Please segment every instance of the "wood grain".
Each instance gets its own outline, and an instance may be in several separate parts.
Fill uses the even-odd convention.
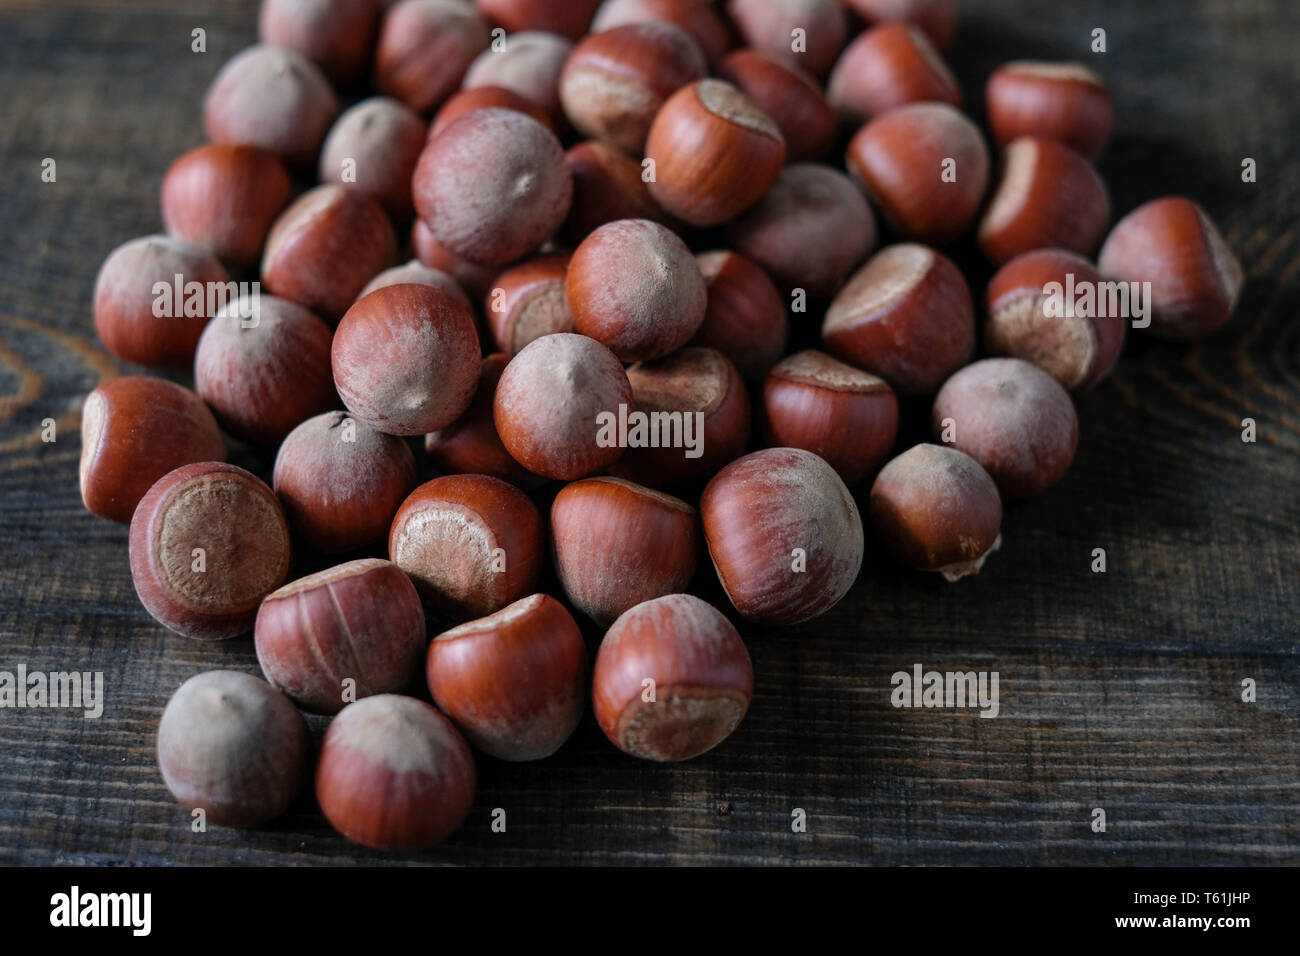
[[[1192,347],[1133,339],[1114,378],[1080,399],[1081,451],[1070,476],[1047,497],[1008,510],[1002,547],[979,577],[954,585],[901,571],[873,550],[852,594],[828,616],[796,629],[744,629],[756,666],[756,699],[747,721],[720,750],[681,767],[641,764],[614,751],[589,716],[556,758],[520,767],[481,758],[479,797],[467,827],[442,849],[408,859],[367,852],[333,835],[306,796],[286,818],[263,830],[194,832],[159,780],[153,754],[155,726],[168,695],[192,673],[223,666],[257,672],[249,640],[202,646],[164,632],[140,607],[129,580],[125,528],[89,517],[77,495],[77,412],[88,389],[125,368],[97,346],[88,309],[97,265],[120,242],[161,228],[155,196],[168,161],[201,140],[198,103],[220,63],[255,37],[255,2],[3,2],[0,12],[0,404],[0,669],[104,671],[108,703],[98,721],[68,711],[0,710],[0,863],[184,864],[529,863],[1219,864],[1300,862],[1298,733],[1300,702],[1300,482],[1300,179],[1297,175],[1300,8],[1287,0],[1151,2],[995,0],[967,4],[953,62],[976,113],[985,76],[1009,58],[1086,58],[1091,28],[1108,30],[1109,52],[1093,62],[1117,91],[1118,135],[1100,163],[1121,214],[1156,194],[1187,193],[1207,205],[1251,277],[1230,328]],[[1001,677],[1001,716],[890,707],[890,674],[919,662],[930,669],[996,669]],[[190,53],[190,30],[207,30],[208,53]],[[1245,156],[1258,160],[1259,183],[1240,181]],[[57,183],[40,182],[42,158],[57,159]],[[1108,572],[1090,573],[1091,551],[1106,548]],[[1258,702],[1240,702],[1242,679],[1258,681]],[[1244,417],[1258,421],[1258,442],[1240,441]],[[1089,829],[1092,808],[1107,810],[1107,832]],[[494,807],[507,810],[507,832],[490,832]],[[808,813],[807,833],[790,832],[795,807]],[[43,419],[57,421],[57,442],[40,441]],[[245,452],[240,462],[264,469],[269,462]]]

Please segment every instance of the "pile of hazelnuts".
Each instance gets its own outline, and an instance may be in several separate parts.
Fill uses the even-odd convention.
[[[96,389],[84,403],[81,491],[91,513],[129,524],[130,571],[142,605],[168,629],[201,641],[252,633],[265,680],[229,670],[199,674],[172,696],[158,729],[158,763],[172,794],[215,824],[259,825],[294,801],[314,750],[301,710],[333,716],[315,766],[315,791],[324,816],[345,836],[373,848],[412,849],[439,843],[464,822],[475,796],[474,749],[508,762],[549,757],[574,731],[590,696],[600,728],[621,751],[658,762],[693,758],[727,739],[750,707],[754,679],[747,648],[728,616],[687,591],[705,551],[738,617],[758,625],[798,625],[833,608],[860,574],[866,538],[851,487],[867,485],[875,537],[907,565],[954,579],[976,572],[1000,542],[1003,502],[1040,494],[1062,478],[1074,457],[1079,429],[1071,396],[1109,374],[1126,339],[1124,317],[1049,313],[1049,283],[1151,282],[1154,335],[1189,340],[1227,322],[1242,272],[1206,213],[1186,198],[1156,199],[1119,221],[1092,262],[1112,217],[1106,187],[1091,162],[1111,135],[1113,99],[1097,74],[1081,65],[1015,61],[996,70],[985,89],[991,135],[1002,151],[998,170],[942,56],[956,29],[953,0],[264,0],[259,44],[235,56],[217,74],[203,108],[208,143],[174,161],[162,184],[163,234],[123,244],[104,263],[95,288],[94,324],[115,356],[153,367],[193,367],[194,391],[156,377],[125,376]],[[160,318],[153,307],[156,283],[226,284],[232,277],[261,277],[255,323],[247,301]],[[632,412],[703,424],[697,449],[600,440],[599,416]],[[977,313],[966,277],[941,249],[971,233],[996,272],[981,311],[987,358],[976,362]],[[896,451],[900,399],[932,399],[936,442]],[[269,481],[228,463],[224,433],[256,449],[277,450]],[[292,547],[354,559],[289,582]],[[589,677],[587,647],[570,607],[606,630]],[[438,477],[420,485],[410,439],[418,437]],[[549,556],[567,603],[537,591]],[[369,78],[379,93],[341,112],[338,91],[354,95]],[[434,706],[406,695],[423,670]],[[415,259],[399,265],[399,232],[409,229]],[[562,481],[545,522],[534,499]],[[817,334],[822,348],[791,353],[787,342]],[[877,214],[896,243],[878,249]]]

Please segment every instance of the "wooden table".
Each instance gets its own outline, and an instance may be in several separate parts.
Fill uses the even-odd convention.
[[[466,828],[418,862],[476,864],[579,863],[1173,864],[1300,863],[1297,614],[1300,604],[1300,322],[1300,179],[1297,175],[1300,6],[1285,0],[1221,2],[1074,0],[1045,5],[1034,0],[983,0],[967,8],[953,62],[975,108],[988,71],[1006,58],[1080,58],[1095,64],[1117,92],[1118,134],[1101,163],[1120,213],[1157,194],[1184,193],[1202,200],[1251,276],[1231,327],[1197,345],[1172,347],[1135,337],[1113,378],[1079,400],[1081,448],[1070,476],[1047,497],[1007,509],[1003,546],[979,577],[955,584],[899,570],[872,545],[859,583],[835,610],[807,626],[765,631],[745,626],[756,669],[756,700],[743,726],[716,752],[679,767],[640,763],[612,749],[589,716],[557,757],[531,766],[481,759],[478,798]],[[212,667],[257,671],[250,640],[196,644],[162,630],[140,607],[129,579],[125,528],[88,516],[77,493],[78,410],[89,388],[126,369],[96,343],[89,309],[98,264],[117,243],[161,228],[155,196],[168,162],[201,140],[199,102],[216,68],[255,37],[255,2],[2,2],[0,13],[0,409],[0,669],[103,671],[108,701],[97,721],[65,710],[0,710],[0,863],[339,863],[393,861],[339,839],[305,795],[286,817],[263,830],[194,832],[163,786],[154,761],[154,731],[165,700],[186,677]],[[890,675],[918,663],[939,670],[998,670],[1002,713],[892,708]],[[1093,27],[1107,29],[1108,53],[1088,52]],[[207,54],[190,52],[193,28],[207,30]],[[1242,158],[1258,161],[1258,183],[1242,182]],[[507,810],[507,832],[491,832],[492,809]],[[57,161],[57,182],[41,182],[43,158]],[[1243,418],[1257,422],[1258,441],[1242,442]],[[1106,549],[1106,573],[1091,571],[1094,548]],[[56,442],[40,440],[45,418],[57,421]],[[1257,682],[1257,701],[1241,701],[1244,679]],[[791,832],[796,807],[806,812],[807,832]],[[1091,828],[1094,807],[1106,811],[1105,833]]]

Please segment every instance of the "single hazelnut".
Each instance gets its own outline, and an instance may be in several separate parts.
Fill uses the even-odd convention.
[[[431,139],[457,119],[474,110],[493,107],[511,109],[529,116],[553,132],[555,132],[552,117],[544,108],[512,90],[498,86],[483,86],[472,89],[460,90],[448,97],[437,112],[429,129],[427,138]]]
[[[925,33],[918,28],[902,22],[888,22],[872,28],[858,36],[843,52],[832,71],[827,88],[828,98],[845,122],[856,126],[899,106],[922,101],[938,101],[960,108],[963,104],[963,96],[955,77]]]
[[[768,56],[785,61],[815,76],[826,77],[850,36],[848,17],[841,0],[727,0],[727,11],[745,44]],[[803,30],[804,48],[794,52],[792,39],[796,30]]]
[[[130,525],[129,556],[133,582],[143,606],[158,622],[182,636],[203,640],[222,640],[250,631],[261,599],[284,583],[290,563],[290,538],[284,515],[274,494],[258,478],[237,466],[206,461],[177,468],[156,481],[137,506]]]
[[[504,47],[492,46],[480,53],[467,70],[462,84],[465,89],[494,86],[510,89],[545,109],[555,125],[563,115],[560,101],[559,82],[564,65],[573,49],[573,43],[561,36],[542,30],[514,33],[504,37]]]
[[[1017,61],[1002,65],[990,76],[986,88],[986,104],[990,127],[997,141],[1004,145],[1022,136],[1035,136],[1061,141],[1088,158],[1096,157],[1109,140],[1114,121],[1114,107],[1111,94],[1098,74],[1082,64],[1027,61]]]
[[[183,155],[170,166],[163,180],[161,196],[162,216],[168,232],[193,244],[232,266],[246,267],[257,263],[273,221],[290,201],[293,189],[287,170],[276,155],[259,147],[238,145],[204,145]]]
[[[377,849],[410,851],[425,849],[446,840],[463,824],[473,804],[477,775],[469,747],[450,721],[430,705],[410,697],[382,693],[346,706],[332,721],[323,741],[315,781],[318,804],[329,823],[349,840]]]
[[[707,78],[683,88],[669,98],[654,119],[646,144],[646,157],[654,163],[654,177],[648,184],[652,196],[665,211],[690,224],[703,227],[719,224],[740,214],[761,199],[776,181],[786,160],[785,141],[776,122],[730,82]]]
[[[178,802],[191,811],[202,810],[206,822],[226,826],[249,827],[264,824],[289,809],[306,779],[312,746],[306,722],[285,696],[265,682],[241,671],[215,670],[192,676],[171,696],[162,715],[157,735],[157,759],[164,782]]]
[[[990,358],[972,364],[952,375],[936,396],[931,416],[935,438],[971,456],[990,474],[1005,500],[1021,499],[1040,494],[1063,478],[1075,456],[1078,439],[1078,419],[1070,396],[1054,378],[1031,363],[1015,358]]]
[[[1043,249],[1019,255],[1001,268],[990,281],[986,296],[988,318],[984,330],[985,343],[995,353],[1030,361],[1047,372],[1069,390],[1083,390],[1095,385],[1109,374],[1122,351],[1127,329],[1127,318],[1103,314],[1110,308],[1101,301],[1102,275],[1089,260],[1067,250]],[[1085,289],[1092,297],[1082,310],[1076,309],[1076,300]]]
[[[963,275],[951,260],[930,248],[914,244],[900,244],[883,248],[849,280],[828,308],[821,332],[826,350],[838,358],[881,377],[899,393],[908,396],[934,393],[948,376],[967,362],[975,345],[974,305]]]
[[[616,443],[602,442],[602,421],[617,421],[621,407],[630,406],[633,392],[621,362],[609,349],[589,337],[570,333],[558,333],[541,337],[523,348],[508,364],[498,385],[494,401],[494,419],[499,436],[510,455],[524,467],[536,474],[567,481],[585,477],[610,466],[624,452]]]
[[[446,474],[478,474],[491,476],[526,489],[533,488],[544,482],[543,478],[530,472],[512,458],[498,435],[493,416],[494,401],[498,383],[510,358],[502,353],[495,353],[483,358],[478,387],[471,405],[463,415],[452,424],[426,436],[425,449],[434,467]]]
[[[763,418],[765,441],[769,446],[800,448],[818,455],[834,468],[846,485],[853,486],[877,470],[888,456],[898,432],[899,410],[894,392],[883,379],[845,364],[821,352],[810,350],[794,354],[774,366],[763,385]]]
[[[467,308],[472,309],[471,301],[459,282],[448,272],[425,265],[417,259],[381,272],[369,281],[358,296],[358,301],[378,289],[396,285],[409,284],[429,286],[440,290],[460,302]]]
[[[512,33],[531,30],[547,30],[571,40],[575,40],[587,33],[596,10],[600,5],[600,0],[476,0],[477,7],[487,18]]]
[[[719,68],[719,77],[735,85],[777,123],[787,146],[787,163],[818,159],[826,153],[838,133],[838,116],[816,81],[790,60],[748,49],[742,49],[729,54]]]
[[[701,543],[697,511],[682,500],[625,480],[601,476],[574,482],[561,490],[552,504],[551,521],[556,571],[570,603],[604,627],[631,607],[653,598],[684,591],[694,577]]]
[[[671,23],[693,36],[711,64],[719,63],[732,44],[730,32],[710,0],[607,0],[599,8],[592,23],[590,33],[600,33],[624,24],[660,21]]]
[[[488,25],[470,4],[456,0],[402,0],[389,7],[383,19],[375,55],[374,82],[381,92],[400,100],[419,113],[427,113],[436,108],[456,90],[473,60],[490,42]]]
[[[81,422],[82,448],[79,475],[82,498],[87,510],[99,517],[122,523],[129,522],[139,501],[159,478],[180,466],[203,461],[223,461],[227,451],[212,413],[194,392],[164,379],[142,376],[122,376],[96,388],[85,399]]]
[[[360,190],[380,202],[394,220],[403,224],[415,215],[411,195],[411,180],[427,137],[426,125],[418,114],[400,101],[385,97],[372,97],[356,104],[342,114],[330,130],[320,154],[318,172],[321,183],[338,183]]]
[[[640,426],[629,417],[627,450],[612,470],[620,476],[653,486],[670,486],[708,479],[724,466],[742,455],[748,443],[750,424],[750,403],[746,387],[734,365],[720,352],[706,347],[687,347],[656,361],[635,364],[626,370],[632,390],[632,411],[645,416],[645,424]]]
[[[959,110],[945,103],[913,103],[888,111],[867,124],[852,138],[847,157],[848,167],[895,233],[905,238],[937,246],[946,245],[966,233],[978,214],[989,184],[990,161],[988,151],[978,127]]]
[[[334,379],[343,404],[359,419],[377,430],[394,435],[423,435],[452,423],[468,408],[477,384],[481,354],[474,315],[461,301],[436,287],[408,283],[381,288],[356,302],[345,314],[334,336],[331,355]]]
[[[341,89],[352,86],[366,76],[376,41],[380,19],[386,4],[383,0],[262,0],[259,19],[259,38],[263,43],[294,51],[314,63]]]
[[[622,362],[640,361],[670,355],[691,340],[702,324],[707,306],[707,291],[696,261],[686,244],[667,227],[647,220],[621,220],[599,227],[576,249],[569,264],[565,285],[568,304],[576,330],[606,345]]]
[[[574,331],[574,321],[564,292],[569,256],[547,256],[522,263],[508,269],[498,277],[486,299],[485,312],[488,326],[498,349],[510,358],[532,341],[546,334]]]
[[[226,296],[231,279],[214,255],[184,240],[168,236],[154,235],[129,241],[116,248],[103,263],[96,279],[93,309],[96,332],[108,350],[120,359],[144,365],[177,368],[189,367],[193,360],[198,341],[211,314],[209,308],[215,299],[214,290]]]
[[[1001,545],[1002,502],[993,480],[977,461],[954,448],[920,443],[889,462],[876,478],[870,494],[870,514],[884,543],[906,564],[916,570],[940,572],[950,582],[980,571],[987,557]]]
[[[461,117],[430,141],[420,158],[413,181],[415,204],[421,218],[429,225],[436,239],[458,255],[484,266],[503,266],[524,256],[559,228],[567,215],[572,195],[572,183],[559,142],[550,131],[526,115],[513,110],[492,108],[476,110]]]
[[[876,247],[877,235],[875,219],[861,192],[846,175],[820,164],[798,163],[786,167],[768,193],[756,204],[726,228],[731,247],[759,264],[783,290],[804,289],[812,298],[825,299],[833,295],[846,278]]]
[[[668,97],[684,86],[708,75],[708,64],[696,41],[681,29],[662,20],[619,26],[581,39],[568,58],[559,81],[559,96],[566,116],[579,132],[639,157],[656,114]]]
[[[338,405],[330,368],[331,331],[327,325],[309,310],[283,299],[263,295],[238,299],[222,308],[207,325],[196,349],[194,373],[196,390],[230,434],[254,444],[276,445],[298,424]]]
[[[654,200],[643,177],[643,168],[638,161],[602,143],[590,141],[576,144],[565,155],[565,163],[573,177],[573,195],[570,210],[562,230],[566,241],[576,246],[602,225],[622,219],[640,219],[662,222],[666,217]]]
[[[429,689],[437,706],[451,718],[475,748],[506,761],[527,761],[548,758],[560,748],[576,728],[585,710],[587,655],[582,636],[572,616],[558,601],[544,594],[532,594],[495,613],[438,634],[429,645],[426,670]]]
[[[314,162],[329,127],[339,113],[339,101],[325,76],[313,63],[291,50],[260,44],[243,50],[222,67],[209,89],[204,102],[204,125],[207,137],[212,143],[259,146],[279,156],[292,167],[309,168]]]
[[[416,488],[396,512],[389,537],[389,558],[411,577],[424,602],[440,615],[460,620],[488,615],[533,592],[544,562],[541,518],[536,508],[522,491],[503,481],[484,475],[453,475],[435,479]]]
[[[707,287],[707,305],[705,319],[691,344],[713,348],[725,355],[736,367],[743,379],[750,380],[761,378],[784,355],[789,326],[784,301],[766,272],[749,259],[735,252],[722,250],[703,253],[695,257]]]
[[[599,648],[593,673],[593,701],[596,718],[608,738],[621,750],[635,757],[662,762],[684,761],[709,751],[730,736],[746,715],[753,693],[753,670],[748,651],[734,626],[716,609],[692,595],[676,594],[649,600],[627,611],[611,626]]]
[[[419,672],[426,644],[425,620],[420,600],[409,578],[393,563],[378,559],[363,559],[349,562],[296,580],[267,595],[258,611],[254,632],[256,655],[266,679],[300,706],[313,713],[334,714],[352,701],[378,694],[401,691],[410,685]]]
[[[757,623],[778,625],[802,623],[828,611],[846,594],[858,576],[864,553],[864,537],[858,509],[844,482],[827,462],[811,452],[790,448],[774,448],[752,453],[728,465],[705,487],[700,506],[703,528],[711,559],[726,593],[740,614]]]
[[[395,512],[416,484],[415,458],[404,440],[381,433],[341,411],[331,411],[302,421],[285,439],[275,458],[272,483],[291,527],[309,546],[326,553],[350,551],[385,541]]]
[[[299,304],[334,322],[353,304],[362,288],[374,276],[397,262],[397,238],[388,216],[375,200],[358,190],[331,183],[313,188],[293,203],[277,220],[269,235],[261,266],[263,284],[272,294]]]
[[[1231,316],[1244,279],[1242,267],[1205,211],[1193,201],[1179,197],[1168,197],[1150,201],[1124,217],[1109,234],[1099,256],[1099,270],[1109,279],[1136,283],[1151,282],[1151,331],[1159,337],[1183,341],[1206,335],[1225,325]]]
[[[1024,137],[1012,141],[1004,151],[1002,175],[978,227],[979,248],[990,262],[999,265],[1020,254],[1042,248],[1057,247],[1087,255],[1096,248],[1110,219],[1110,200],[1106,185],[1087,159],[1062,144],[1047,139]]]

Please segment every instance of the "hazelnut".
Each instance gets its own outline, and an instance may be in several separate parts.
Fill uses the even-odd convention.
[[[1004,64],[993,73],[986,86],[986,103],[990,126],[997,141],[1004,145],[1023,135],[1059,140],[1090,159],[1100,153],[1109,139],[1114,120],[1114,107],[1111,95],[1100,76],[1083,64],[1019,61]]]
[[[748,443],[750,423],[750,401],[743,381],[733,364],[715,349],[690,346],[662,359],[628,367],[627,376],[632,389],[633,411],[645,414],[648,421],[646,439],[630,446],[614,467],[616,474],[647,484],[666,486],[707,479],[743,453]],[[629,437],[635,433],[636,423],[629,424]]]
[[[91,391],[84,403],[81,422],[82,447],[79,478],[82,498],[88,511],[97,516],[121,523],[129,522],[137,504],[157,479],[178,467],[196,462],[225,460],[226,449],[213,414],[194,392],[158,377],[126,376],[108,382]]]
[[[294,801],[306,777],[312,746],[306,722],[285,696],[260,679],[241,672],[215,669],[189,678],[170,698],[159,723],[156,755],[165,784],[177,800],[189,810],[203,810],[205,821],[219,825],[246,827],[261,825],[285,812]]]
[[[506,109],[478,109],[461,117],[430,141],[420,158],[413,181],[415,208],[438,240],[456,254],[484,266],[502,266],[521,258],[554,232],[566,218],[572,194],[572,183],[559,142],[549,130],[522,113]]]
[[[948,258],[922,245],[900,244],[883,248],[851,278],[829,306],[822,328],[822,338],[828,353],[885,379],[900,395],[922,395],[934,392],[950,374],[967,362],[975,346],[974,305],[963,275]]]
[[[813,75],[824,77],[829,73],[849,36],[848,16],[840,0],[727,0],[727,10],[745,44],[772,58],[783,60]],[[803,31],[807,49],[792,52],[792,36],[796,29]]]
[[[838,116],[816,81],[789,60],[743,48],[728,55],[719,68],[719,76],[737,87],[776,122],[787,145],[787,163],[818,159],[826,153],[838,132]]]
[[[834,469],[817,455],[800,449],[776,448],[752,453],[728,465],[705,487],[700,506],[703,528],[711,559],[729,599],[744,618],[763,624],[798,624],[824,613],[838,603],[856,580],[864,554],[862,522],[852,496]]]
[[[877,238],[875,219],[864,197],[847,176],[824,165],[800,162],[786,167],[766,196],[726,228],[730,245],[765,269],[783,290],[804,289],[812,298],[828,299],[854,269],[875,249]]]
[[[302,421],[285,439],[275,459],[272,484],[292,528],[302,540],[319,551],[334,553],[354,550],[386,540],[395,511],[416,484],[416,468],[411,450],[403,440],[381,433],[341,411],[331,411]]]
[[[472,309],[472,304],[468,296],[457,280],[448,272],[425,265],[417,259],[388,269],[380,273],[370,280],[358,296],[358,300],[379,289],[395,285],[412,284],[428,286],[438,289],[454,298],[468,309]]]
[[[843,52],[832,71],[827,90],[829,100],[846,123],[859,125],[894,108],[915,102],[936,101],[959,107],[963,106],[963,97],[955,77],[929,39],[919,28],[900,22],[889,22],[872,28],[858,36]]]
[[[501,442],[493,417],[494,398],[499,380],[509,360],[505,354],[495,353],[483,359],[478,387],[470,407],[456,422],[426,436],[425,446],[431,462],[440,471],[447,474],[479,474],[492,476],[522,488],[533,488],[545,480],[530,472],[514,460]]]
[[[457,255],[439,242],[425,223],[418,218],[413,225],[411,243],[418,260],[424,265],[451,275],[473,300],[483,300],[500,270],[496,267],[480,265]]]
[[[646,157],[654,162],[654,177],[649,183],[650,193],[663,209],[689,224],[702,227],[720,224],[754,205],[775,183],[786,160],[786,145],[777,123],[735,86],[717,79],[705,79],[683,88],[669,98],[654,119],[646,144]]]
[[[611,351],[593,339],[570,333],[560,333],[541,337],[525,347],[510,361],[501,377],[494,401],[494,418],[498,434],[510,455],[531,472],[566,481],[584,477],[608,467],[621,456],[623,450],[615,444],[601,444],[601,416],[618,418],[620,406],[631,405],[632,390],[622,365]]]
[[[397,239],[389,218],[376,201],[360,191],[335,184],[318,186],[297,199],[278,219],[270,232],[262,262],[262,278],[268,292],[306,307],[335,322],[356,299],[362,288],[373,276],[397,262]]]
[[[213,410],[228,433],[255,444],[276,445],[300,422],[338,405],[330,368],[331,329],[309,310],[288,301],[269,296],[245,297],[226,305],[207,325],[196,349],[194,374],[196,391]]]
[[[753,670],[748,652],[734,626],[716,609],[692,595],[672,594],[639,604],[623,614],[609,629],[598,651],[593,674],[593,702],[597,720],[611,743],[630,755],[658,762],[683,761],[703,754],[729,737],[746,715],[753,693]]]
[[[273,221],[289,202],[293,192],[289,175],[276,155],[258,147],[237,145],[206,145],[186,153],[170,166],[164,178],[161,195],[162,215],[167,231],[203,249],[231,266],[249,266],[257,263]]]
[[[988,317],[984,333],[986,343],[993,352],[1030,361],[1053,376],[1067,389],[1080,390],[1092,387],[1108,375],[1119,356],[1125,341],[1127,322],[1123,317],[1096,314],[1107,309],[1098,299],[1087,315],[1079,313],[1066,297],[1070,288],[1100,290],[1103,279],[1099,271],[1086,259],[1065,249],[1045,249],[1018,255],[999,270],[989,283],[986,296]],[[1060,296],[1049,290],[1055,284],[1059,287]]]
[[[846,0],[849,7],[869,23],[901,21],[910,23],[921,29],[939,49],[947,49],[951,44],[957,25],[957,8],[954,0]]]
[[[336,714],[346,703],[373,695],[404,690],[418,674],[426,644],[425,619],[417,592],[409,579],[395,564],[379,559],[359,559],[301,578],[271,593],[263,601],[256,618],[254,635],[258,661],[267,680],[308,712]]]
[[[990,474],[1004,499],[1021,499],[1040,494],[1063,478],[1074,457],[1078,440],[1078,420],[1069,394],[1055,379],[1031,363],[1015,358],[995,358],[978,361],[954,374],[936,396],[931,417],[935,436],[941,441],[971,456]]]
[[[595,477],[568,484],[556,497],[550,510],[556,570],[570,602],[599,625],[606,626],[626,610],[649,599],[686,590],[694,575],[701,543],[697,510],[679,499],[615,477]]]
[[[891,388],[883,379],[845,364],[819,351],[807,350],[784,359],[772,369],[763,385],[763,416],[765,440],[769,446],[801,448],[822,457],[850,487],[876,471],[888,455],[897,435],[899,418],[898,402]]]
[[[440,107],[429,129],[428,136],[430,140],[457,119],[474,110],[493,107],[510,109],[526,114],[553,132],[555,131],[552,118],[544,108],[512,90],[498,86],[481,86],[473,89],[461,90],[451,95]]]
[[[407,222],[415,215],[411,195],[411,179],[427,137],[426,127],[419,115],[398,100],[385,97],[372,97],[356,104],[341,115],[329,132],[320,155],[318,171],[321,183],[339,183],[360,190],[380,202],[395,222]]]
[[[456,90],[473,60],[490,43],[488,25],[470,4],[456,0],[402,0],[389,7],[383,19],[375,55],[374,82],[380,91],[405,103],[417,112],[426,113],[436,108]]]
[[[259,37],[263,43],[294,51],[317,65],[337,86],[345,88],[354,85],[366,75],[375,45],[381,15],[386,4],[383,0],[262,0],[259,19]]]
[[[316,796],[322,811],[331,825],[348,839],[376,849],[409,851],[428,848],[445,840],[463,824],[473,804],[477,775],[469,747],[450,721],[430,705],[414,698],[382,693],[348,705],[333,719],[325,736],[316,773]]]
[[[913,103],[889,111],[868,123],[855,135],[848,149],[848,169],[861,183],[894,232],[907,239],[938,246],[947,244],[963,235],[974,222],[989,184],[989,154],[979,129],[963,113],[946,103]]]
[[[143,606],[157,621],[182,636],[203,640],[225,640],[251,630],[260,601],[284,582],[290,563],[289,530],[277,499],[266,485],[244,469],[222,463],[206,462],[182,466],[161,477],[142,498],[131,519],[129,554],[132,579]]]
[[[204,102],[204,126],[208,138],[212,143],[259,146],[276,154],[291,166],[303,168],[313,164],[326,134],[341,106],[325,75],[311,62],[293,51],[261,44],[243,50],[222,67],[209,89]]]
[[[559,95],[566,116],[581,133],[639,157],[655,115],[669,96],[684,86],[708,75],[708,64],[696,41],[681,29],[661,20],[619,26],[581,39],[568,58],[560,78]]]
[[[707,302],[706,287],[693,255],[683,241],[667,227],[647,220],[621,220],[599,227],[575,250],[566,275],[566,296],[576,330],[606,345],[622,362],[640,361],[669,355],[691,340],[704,320]]]
[[[920,443],[887,464],[874,481],[870,496],[870,513],[884,543],[912,569],[939,572],[950,582],[980,571],[988,555],[1001,545],[1002,502],[992,478],[975,460],[954,448]]]
[[[530,342],[547,334],[574,331],[574,321],[564,292],[569,256],[548,256],[526,262],[508,269],[498,277],[487,297],[485,308],[487,323],[497,347],[510,358]]]
[[[539,760],[554,754],[574,731],[586,707],[586,648],[575,621],[559,602],[543,594],[532,594],[491,615],[453,628],[433,638],[427,653],[427,680],[434,702],[447,713],[474,746],[492,756],[509,761]]]
[[[155,235],[129,241],[114,249],[102,265],[95,284],[93,312],[96,331],[107,349],[122,360],[146,365],[179,368],[191,365],[200,336],[210,316],[208,309],[217,286],[224,296],[231,278],[214,255],[182,239]],[[160,302],[169,306],[158,315]]]
[[[1104,182],[1086,158],[1054,140],[1024,137],[1012,141],[1005,149],[1002,175],[978,228],[979,248],[990,262],[999,265],[1020,254],[1041,248],[1058,247],[1086,255],[1096,248],[1110,219],[1110,198]]]
[[[1168,197],[1150,201],[1122,218],[1108,237],[1099,256],[1099,270],[1109,279],[1130,282],[1151,282],[1151,332],[1160,337],[1182,341],[1209,334],[1229,322],[1243,281],[1242,267],[1205,211],[1193,201],[1179,197]]]
[[[543,565],[542,527],[538,511],[525,494],[506,482],[484,475],[454,475],[435,479],[416,488],[399,509],[391,527],[388,556],[412,578],[424,602],[442,615],[460,620],[488,615],[533,592]]]
[[[468,408],[478,381],[480,351],[474,315],[462,302],[437,287],[409,283],[382,288],[357,301],[345,314],[334,336],[331,355],[335,382],[345,405],[361,422],[391,435],[423,435],[452,423]]]
[[[477,7],[487,17],[511,33],[532,30],[547,30],[571,40],[576,40],[587,32],[600,0],[476,0]]]
[[[706,316],[692,343],[717,349],[730,360],[745,380],[760,378],[778,361],[785,350],[788,328],[785,305],[778,290],[764,271],[749,259],[736,253],[724,250],[704,253],[697,256],[697,263],[705,280],[707,291]]]

